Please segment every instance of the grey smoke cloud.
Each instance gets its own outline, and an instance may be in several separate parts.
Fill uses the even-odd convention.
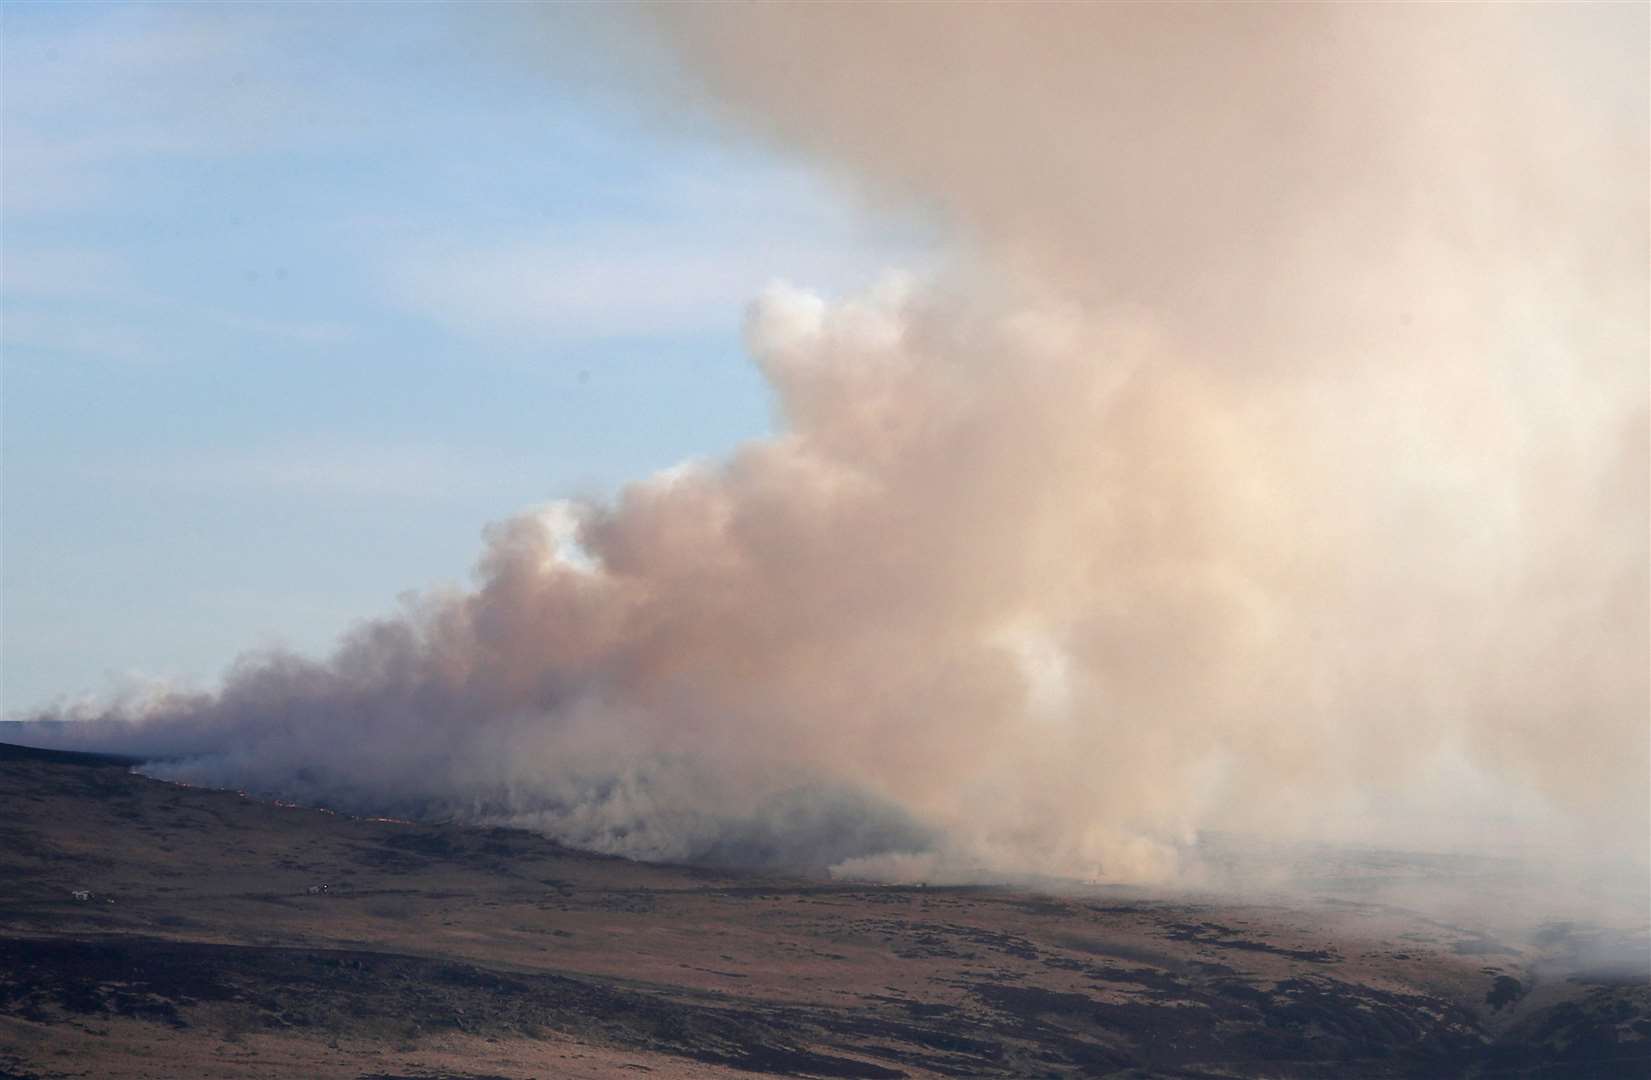
[[[161,775],[282,792],[330,805],[523,824],[584,846],[643,857],[761,863],[846,863],[861,872],[942,876],[949,865],[1150,881],[1187,871],[1189,844],[1211,826],[1280,838],[1591,852],[1644,864],[1648,814],[1647,72],[1644,7],[961,5],[676,5],[619,14],[681,61],[644,89],[696,87],[730,121],[856,180],[872,199],[932,206],[956,228],[957,270],[932,282],[891,279],[843,302],[777,284],[752,305],[747,339],[777,401],[777,435],[627,486],[610,501],[560,504],[489,528],[474,590],[428,596],[351,634],[331,659],[249,655],[214,693],[115,705],[74,728],[76,741],[173,755]]]

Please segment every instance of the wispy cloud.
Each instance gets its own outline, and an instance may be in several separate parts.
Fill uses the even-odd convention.
[[[260,317],[203,305],[182,303],[108,287],[105,307],[89,311],[84,305],[63,306],[50,302],[74,296],[74,282],[55,276],[63,267],[44,267],[19,291],[8,278],[3,294],[6,304],[0,323],[0,344],[12,364],[29,355],[126,364],[158,365],[205,355],[231,356],[249,340],[270,339],[292,348],[313,349],[345,344],[357,338],[354,327],[332,321]],[[96,293],[97,287],[87,282],[81,294]],[[37,273],[32,268],[24,271],[26,277]]]
[[[108,249],[86,246],[25,246],[9,243],[0,252],[0,292],[9,297],[56,297],[93,295],[118,287],[128,287],[133,283],[129,269],[120,257]]]
[[[934,249],[912,237],[868,248],[847,221],[776,223],[755,204],[749,218],[731,219],[728,199],[702,189],[700,207],[673,207],[667,226],[652,229],[606,221],[487,241],[429,238],[385,258],[386,290],[394,301],[459,333],[491,339],[586,339],[696,333],[724,328],[767,283],[785,275],[834,292],[864,280],[874,263],[920,271],[934,263]],[[766,201],[779,202],[769,190]]]
[[[0,350],[5,353],[8,366],[18,363],[26,354],[36,354],[53,359],[65,357],[129,364],[151,364],[164,362],[167,352],[150,332],[120,319],[94,313],[67,312],[8,305],[0,322]]]
[[[551,237],[456,249],[435,248],[393,263],[387,273],[390,292],[406,306],[461,333],[482,337],[585,338],[689,332],[711,329],[727,319],[763,280],[758,253],[748,250],[709,252],[687,248],[668,250],[636,244],[624,235],[585,236],[570,242]]]
[[[511,494],[520,488],[521,468],[498,453],[435,443],[348,441],[332,438],[286,440],[208,455],[199,453],[142,461],[109,457],[84,463],[78,470],[84,477],[141,489],[148,488],[209,497],[287,495],[330,497],[436,500],[475,496],[488,497]]]
[[[91,10],[35,21],[12,12],[4,41],[4,207],[8,217],[80,209],[119,197],[123,171],[140,159],[185,155],[218,157],[271,150],[328,138],[352,112],[348,103],[326,95],[305,74],[305,37],[328,31],[324,19],[280,18],[248,5],[231,12],[204,6],[160,5]],[[270,64],[271,41],[288,38],[283,63]]]

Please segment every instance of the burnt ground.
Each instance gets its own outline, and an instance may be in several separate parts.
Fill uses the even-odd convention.
[[[1651,986],[1640,956],[1645,937],[1574,920],[1550,922],[1516,940],[1377,903],[1276,904],[1085,890],[1053,897],[993,888],[886,887],[653,866],[573,852],[531,834],[358,819],[144,779],[120,761],[0,752],[0,1077],[297,1076],[435,1080],[578,1076],[1047,1077],[1618,1077],[1651,1076]],[[1578,955],[1626,962],[1578,966]]]

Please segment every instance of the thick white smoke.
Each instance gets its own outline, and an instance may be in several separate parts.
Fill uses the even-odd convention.
[[[79,739],[184,755],[166,773],[361,807],[524,823],[579,844],[646,857],[851,865],[897,873],[956,864],[1138,879],[1170,876],[1199,830],[1498,847],[1577,842],[1642,861],[1648,833],[1646,8],[1638,7],[679,5],[648,17],[697,82],[739,122],[859,179],[879,199],[928,201],[955,224],[967,255],[950,281],[886,283],[845,303],[776,285],[751,310],[749,348],[778,399],[780,431],[717,463],[689,465],[626,487],[611,503],[569,504],[492,527],[475,591],[434,597],[354,633],[330,661],[250,656],[217,693],[108,710]]]

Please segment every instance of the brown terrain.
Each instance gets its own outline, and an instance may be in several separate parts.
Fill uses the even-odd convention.
[[[531,1078],[620,1076],[1003,1077],[1651,1076],[1651,990],[1642,958],[1646,938],[1576,921],[1545,921],[1515,940],[1353,892],[1288,903],[1073,886],[1057,895],[990,887],[881,886],[636,863],[572,851],[531,833],[357,818],[145,779],[118,759],[0,747],[0,1078],[109,1077]]]

